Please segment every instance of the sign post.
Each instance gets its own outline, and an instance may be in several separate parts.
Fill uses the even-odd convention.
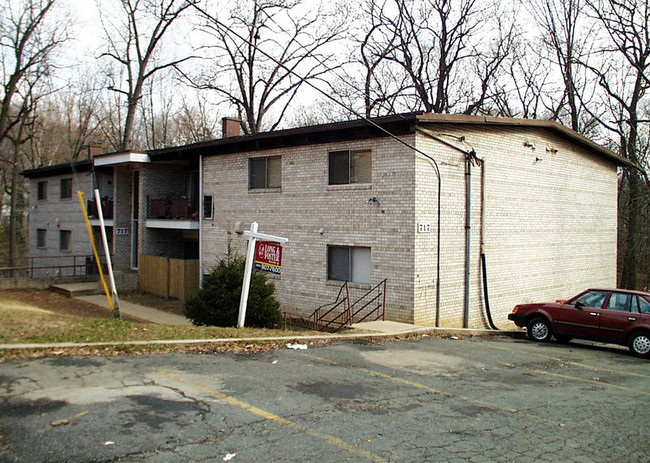
[[[258,226],[257,222],[252,222],[250,231],[244,231],[244,235],[248,237],[248,247],[241,294],[237,326],[239,328],[244,326],[248,298],[252,273],[253,264],[255,259],[256,240],[261,240],[276,243],[284,244],[288,242],[287,238],[270,235],[262,233],[258,233]]]

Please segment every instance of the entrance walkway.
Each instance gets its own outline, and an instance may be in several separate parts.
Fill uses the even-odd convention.
[[[166,324],[191,326],[191,322],[183,316],[129,302],[124,300],[120,300],[120,313],[128,315],[159,324]],[[105,295],[91,295],[87,296],[77,296],[76,299],[82,300],[105,308],[110,310],[110,306]]]

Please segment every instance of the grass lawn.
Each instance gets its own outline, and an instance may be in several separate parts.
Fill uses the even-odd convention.
[[[133,341],[232,338],[253,338],[287,336],[287,342],[293,337],[310,333],[305,331],[287,331],[280,329],[230,328],[166,325],[113,319],[109,310],[99,313],[106,316],[98,317],[94,307],[88,307],[88,314],[80,302],[48,291],[16,291],[0,291],[0,344],[128,342]],[[276,347],[277,343],[256,343],[251,341],[244,343],[225,343],[219,346],[209,345],[176,346],[172,345],[138,346],[116,346],[102,347],[30,350],[21,354],[15,349],[0,351],[0,359],[49,355],[79,354],[90,354],[113,355],[121,353],[131,353],[185,351],[192,349],[215,351],[231,350],[242,351],[256,351]],[[140,298],[137,303],[141,303],[147,298]]]

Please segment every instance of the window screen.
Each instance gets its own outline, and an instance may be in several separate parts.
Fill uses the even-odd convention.
[[[281,188],[282,179],[281,156],[269,157],[253,158],[249,159],[249,189]]]
[[[361,150],[353,151],[347,150],[345,151],[337,151],[329,153],[329,184],[334,185],[363,183],[371,183],[372,175],[371,150]]]
[[[343,281],[347,281],[364,284],[370,284],[371,280],[371,248],[365,247],[328,246],[328,280]]]

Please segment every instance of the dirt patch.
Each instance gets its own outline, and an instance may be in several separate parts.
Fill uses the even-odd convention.
[[[18,290],[10,290],[0,291],[0,304],[5,305],[11,305],[13,301],[18,301],[21,306],[31,306],[59,314],[68,315],[72,317],[83,318],[112,318],[113,314],[110,310],[87,302],[78,300],[49,290],[22,289]],[[144,321],[139,319],[126,315],[122,317],[128,321]]]

